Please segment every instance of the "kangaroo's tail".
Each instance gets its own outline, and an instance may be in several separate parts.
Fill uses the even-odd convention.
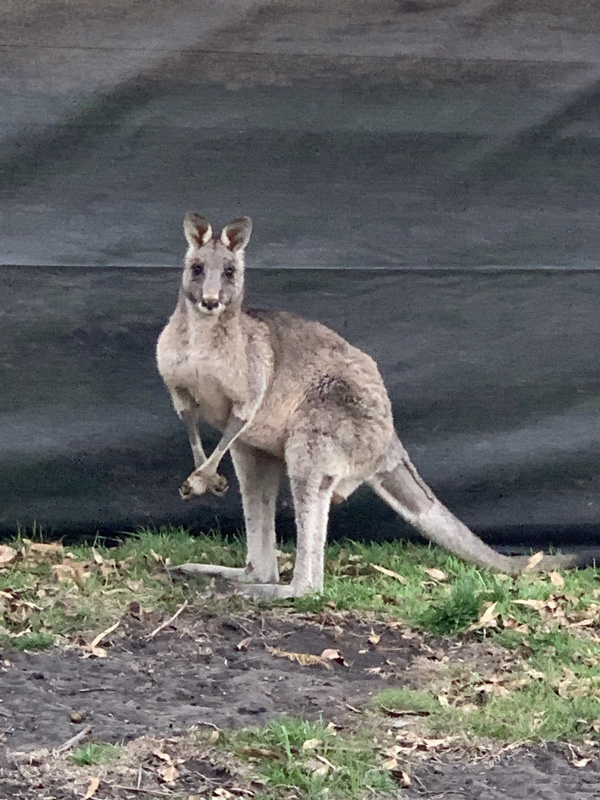
[[[445,507],[419,475],[398,437],[395,435],[382,468],[369,482],[375,492],[401,516],[427,538],[436,544],[465,560],[481,566],[512,574],[517,574],[534,562],[527,556],[507,556],[497,552],[487,545]],[[535,570],[546,571],[558,568],[572,568],[586,566],[600,560],[600,549],[580,551],[574,554],[548,555],[535,565]]]

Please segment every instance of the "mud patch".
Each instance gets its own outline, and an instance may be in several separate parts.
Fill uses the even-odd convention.
[[[415,772],[413,782],[416,788],[407,789],[404,796],[409,800],[426,797],[430,800],[515,800],[588,800],[600,798],[600,763],[597,758],[582,769],[570,764],[568,747],[551,745],[546,748],[536,748],[529,751],[520,751],[502,758],[494,764],[446,762],[425,765]]]
[[[81,648],[5,654],[0,673],[0,799],[5,800],[73,800],[84,796],[92,778],[99,775],[103,782],[93,796],[100,800],[153,797],[203,797],[252,796],[261,790],[252,784],[248,766],[229,758],[215,746],[190,744],[190,728],[207,731],[263,724],[280,715],[290,715],[356,727],[373,696],[390,685],[416,686],[435,677],[435,663],[462,660],[493,669],[506,654],[476,643],[463,645],[424,638],[400,625],[369,624],[333,613],[307,617],[285,612],[185,615],[149,640],[149,621],[131,626],[126,636],[107,642],[107,658],[88,658]],[[567,747],[551,747],[509,752],[493,763],[474,760],[467,745],[460,760],[436,760],[434,756],[413,765],[411,786],[398,791],[398,797],[455,800],[520,800],[525,797],[537,800],[588,800],[600,797],[600,765],[595,759],[575,768]],[[72,768],[66,756],[55,756],[53,751],[87,725],[95,742],[124,742],[123,759],[109,767]],[[165,752],[179,770],[176,787],[159,781]],[[325,650],[333,659],[321,658]]]
[[[144,631],[113,644],[106,659],[83,658],[80,650],[11,654],[1,676],[2,694],[0,717],[5,729],[5,744],[11,749],[28,750],[55,748],[76,733],[78,724],[92,725],[94,739],[111,742],[126,741],[145,735],[169,736],[206,723],[226,728],[265,723],[279,713],[335,721],[354,713],[348,708],[364,708],[372,696],[404,674],[421,651],[420,641],[398,629],[385,628],[376,648],[369,643],[371,628],[358,624],[340,626],[335,620],[265,617],[209,617],[193,622],[186,620],[147,642]],[[331,659],[307,667],[285,657],[283,653],[320,656],[325,650],[338,650],[344,664]],[[70,722],[75,710],[81,723]]]

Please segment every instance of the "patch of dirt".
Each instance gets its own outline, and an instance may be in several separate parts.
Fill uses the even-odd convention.
[[[573,766],[568,748],[552,745],[545,748],[535,748],[529,751],[521,750],[501,758],[493,764],[487,763],[443,762],[426,764],[416,771],[411,788],[405,791],[406,800],[417,800],[422,797],[431,800],[523,800],[597,800],[600,796],[600,760],[596,758],[580,769]]]
[[[335,721],[352,713],[347,706],[362,708],[388,684],[387,679],[406,670],[421,651],[420,639],[401,629],[385,628],[377,648],[369,644],[370,628],[359,624],[339,626],[334,618],[318,621],[264,615],[255,617],[210,617],[191,623],[188,619],[146,641],[144,631],[114,643],[107,658],[87,658],[77,649],[12,654],[1,676],[0,718],[6,727],[5,742],[9,748],[23,750],[56,747],[77,732],[77,725],[70,721],[72,712],[81,710],[97,741],[127,741],[143,735],[166,736],[187,731],[191,726],[208,723],[225,728],[267,723],[274,715],[285,713],[311,719],[321,716],[327,721]],[[339,650],[346,665],[329,660],[306,667],[276,652],[318,655],[327,650]]]
[[[252,796],[246,778],[243,764],[228,761],[218,748],[189,746],[189,728],[211,731],[264,723],[279,715],[286,714],[345,725],[356,724],[373,695],[390,685],[423,685],[447,662],[477,663],[477,671],[494,670],[506,655],[484,645],[441,642],[422,637],[399,625],[369,624],[333,612],[307,617],[281,610],[274,613],[242,612],[194,616],[189,611],[152,638],[147,637],[160,619],[128,620],[126,635],[113,634],[102,641],[108,657],[94,658],[83,648],[7,654],[0,663],[0,773],[1,800],[72,800],[84,797],[91,781],[101,776],[101,786],[92,796],[98,800],[160,797],[217,797]],[[398,796],[413,800],[422,797],[450,800],[520,800],[523,796],[537,800],[587,800],[600,797],[600,764],[593,760],[576,769],[568,752],[558,747],[509,753],[492,765],[463,758],[460,762],[435,760],[435,754],[414,767],[412,785]],[[66,756],[51,752],[89,725],[93,741],[125,742],[127,758],[122,766],[78,768],[75,773]],[[178,770],[176,786],[159,781],[160,770],[170,766]],[[139,791],[135,783],[143,778],[145,791]]]

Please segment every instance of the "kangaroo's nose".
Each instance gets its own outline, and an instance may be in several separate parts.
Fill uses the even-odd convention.
[[[202,306],[208,310],[212,310],[216,308],[219,304],[219,299],[210,297],[212,298],[202,298],[201,302]]]

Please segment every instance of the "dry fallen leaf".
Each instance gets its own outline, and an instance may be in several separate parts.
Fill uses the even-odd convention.
[[[83,800],[90,800],[96,792],[99,787],[100,783],[100,777],[91,777],[90,781],[86,792],[82,799]]]
[[[155,561],[160,564],[165,565],[165,558],[152,549],[151,548],[150,552]]]
[[[162,781],[166,783],[173,783],[179,776],[177,768],[172,764],[158,771],[159,776]]]
[[[371,564],[372,569],[376,570],[382,574],[392,578],[404,585],[408,583],[407,579],[403,576],[387,568],[380,566],[376,564]]]
[[[304,751],[317,749],[322,743],[323,740],[316,738],[306,740],[301,747]]]
[[[546,607],[546,600],[524,599],[518,599],[513,601],[516,604],[527,606],[535,609],[539,611]]]
[[[171,756],[167,753],[157,750],[153,750],[153,754],[161,760],[166,762],[167,764],[171,765],[173,764],[173,760]]]
[[[23,541],[25,548],[28,553],[34,553],[45,557],[58,554],[63,554],[64,550],[63,544],[59,542],[45,543],[33,542],[28,539],[23,539]]]
[[[294,661],[302,666],[311,666],[318,665],[322,666],[331,671],[333,668],[330,661],[320,656],[309,654],[286,651],[276,647],[265,645],[268,652],[277,657],[282,658],[286,658],[291,661]]]
[[[371,628],[370,634],[368,638],[368,643],[375,646],[376,645],[380,642],[381,636],[382,635],[378,634]]]
[[[315,756],[317,757],[307,760],[303,765],[305,770],[316,777],[323,777],[329,773],[334,767],[328,760],[323,757]]]
[[[577,768],[582,768],[588,765],[592,760],[589,756],[584,758],[575,758],[570,761],[572,765]]]
[[[423,568],[423,571],[429,575],[433,580],[441,582],[447,580],[448,576],[445,572],[439,569],[435,568]]]
[[[343,656],[338,649],[329,649],[329,648],[322,651],[320,658],[329,661],[334,661],[344,666],[348,666],[348,665]]]
[[[80,724],[86,720],[87,715],[85,709],[73,709],[70,713],[70,722],[74,724]]]
[[[100,658],[104,658],[108,655],[105,649],[98,646],[100,641],[115,630],[120,624],[120,619],[117,622],[96,636],[92,642],[88,645],[84,645],[85,657],[94,656]]]
[[[0,566],[5,566],[13,562],[17,558],[18,554],[17,550],[7,545],[0,545]]]
[[[558,588],[563,588],[565,584],[564,578],[558,572],[554,571],[549,574],[550,580],[553,585]]]
[[[497,623],[496,619],[498,615],[496,611],[497,602],[490,603],[477,622],[471,625],[468,630],[471,631],[493,627],[497,627]]]
[[[531,556],[528,560],[527,565],[524,567],[523,572],[528,572],[534,570],[537,566],[544,558],[544,551],[539,551]]]
[[[505,629],[509,629],[521,633],[528,633],[529,630],[527,625],[518,621],[515,617],[510,615],[503,618],[502,622]]]
[[[80,584],[89,579],[91,575],[90,567],[91,565],[85,562],[63,562],[63,563],[52,565],[52,572],[60,583],[66,583],[70,581]]]
[[[235,650],[240,651],[247,651],[250,645],[254,638],[253,636],[247,636],[241,640],[235,646]]]

